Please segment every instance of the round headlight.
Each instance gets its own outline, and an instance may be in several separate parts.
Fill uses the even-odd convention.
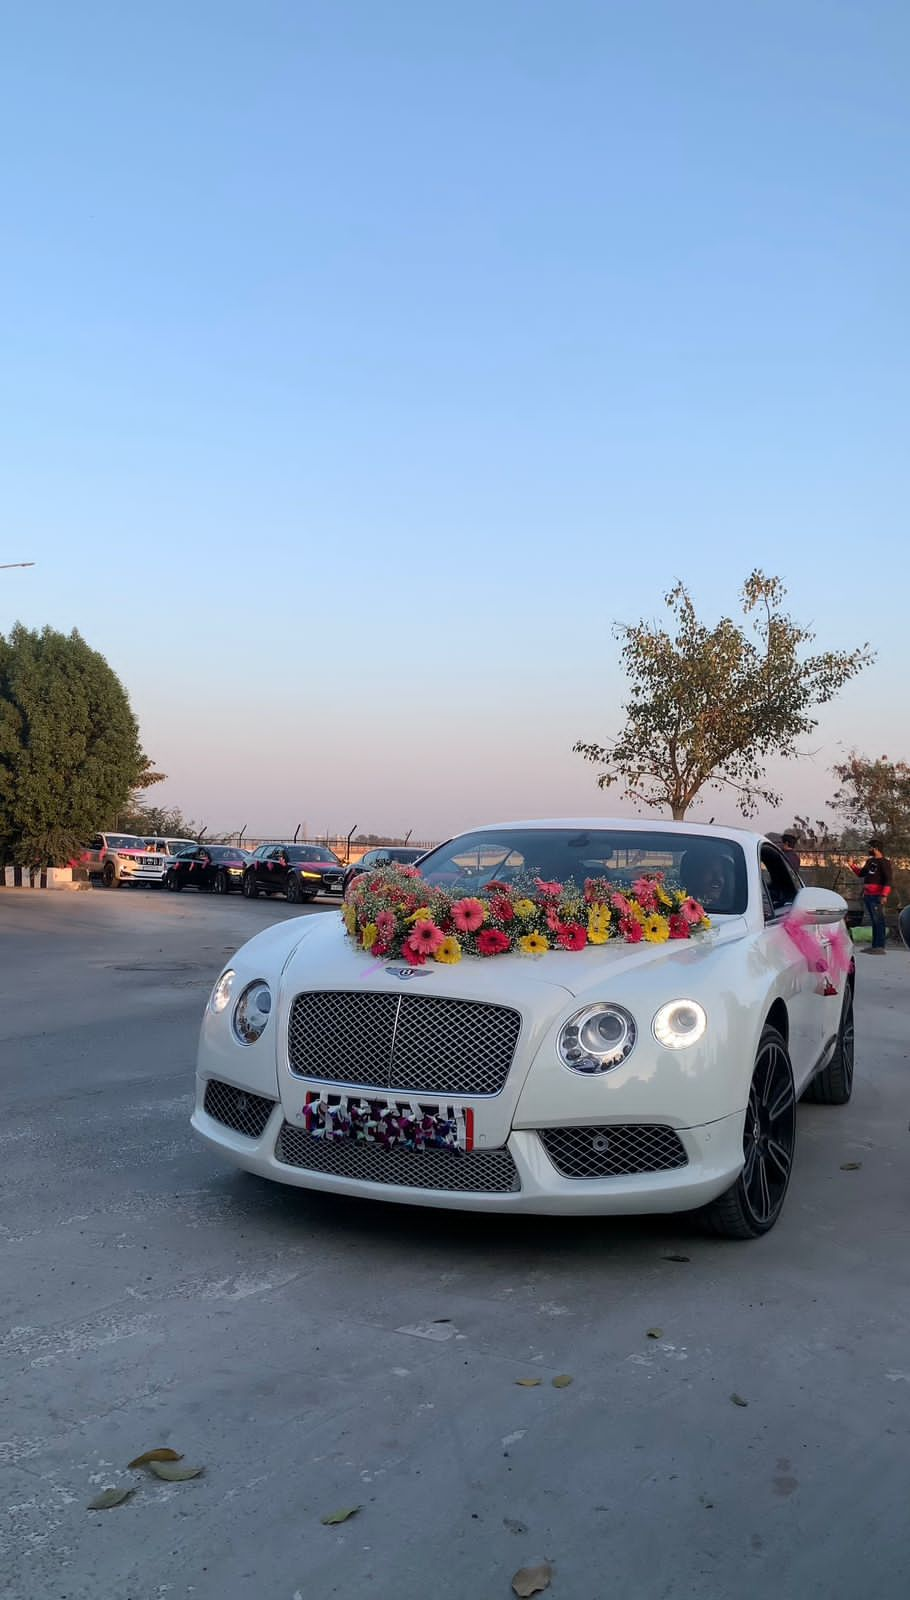
[[[223,1011],[228,1005],[231,995],[235,974],[232,969],[228,969],[218,979],[213,989],[210,999],[210,1005],[213,1012],[217,1014]]]
[[[597,1074],[616,1067],[629,1056],[636,1042],[636,1025],[630,1013],[620,1006],[608,1003],[598,1003],[587,1007],[573,1016],[560,1031],[557,1046],[561,1060],[570,1070],[587,1074]]]
[[[243,1044],[252,1044],[258,1040],[266,1027],[271,1009],[271,996],[268,984],[260,979],[247,986],[241,995],[236,1005],[233,1016],[233,1028],[236,1038]]]
[[[706,1030],[707,1020],[705,1010],[696,1002],[684,999],[670,1002],[660,1008],[654,1017],[652,1028],[654,1036],[661,1045],[674,1050],[685,1048],[701,1039]]]

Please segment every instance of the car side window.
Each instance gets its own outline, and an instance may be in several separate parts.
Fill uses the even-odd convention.
[[[89,842],[88,849],[95,851],[100,850],[104,848],[104,841],[101,835],[95,835]]]
[[[267,859],[278,862],[281,862],[285,860],[285,853],[283,848],[279,847],[272,850],[268,855]]]
[[[765,844],[760,849],[760,865],[766,918],[780,915],[786,912],[793,903],[799,888],[799,884],[784,858],[773,846]]]

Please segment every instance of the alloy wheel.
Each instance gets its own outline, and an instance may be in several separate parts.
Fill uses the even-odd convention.
[[[796,1127],[796,1100],[790,1063],[782,1042],[769,1037],[760,1048],[751,1085],[743,1135],[744,1163],[742,1183],[745,1202],[756,1224],[763,1230],[769,1226],[782,1206],[792,1168]]]

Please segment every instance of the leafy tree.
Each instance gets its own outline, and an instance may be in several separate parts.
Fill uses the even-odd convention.
[[[573,750],[604,769],[596,780],[602,789],[620,782],[625,796],[647,806],[668,806],[674,819],[681,820],[705,786],[734,793],[742,815],[752,816],[759,802],[776,807],[781,800],[764,782],[764,763],[769,756],[792,758],[797,754],[796,741],[816,728],[813,709],[829,700],[874,657],[866,644],[851,651],[804,652],[815,636],[781,610],[786,589],[779,579],[754,570],[739,595],[746,628],[725,616],[711,628],[699,620],[687,588],[678,581],[664,599],[674,620],[673,631],[643,620],[632,626],[617,626],[622,659],[631,686],[624,729],[607,744],[576,742]]]
[[[48,628],[30,631],[18,623],[7,637],[0,635],[0,849],[23,864],[64,865],[92,832],[110,825],[149,764],[140,746],[138,728],[123,685],[102,655],[90,648],[76,630],[67,636]]]
[[[833,771],[840,784],[829,805],[843,816],[856,832],[872,833],[883,837],[890,852],[900,855],[910,854],[910,765],[902,761],[892,762],[887,756],[871,759],[852,751],[846,762],[835,766]]]
[[[139,804],[133,801],[117,816],[115,825],[118,831],[158,837],[185,838],[201,841],[205,831],[199,824],[186,818],[178,808],[158,807]]]

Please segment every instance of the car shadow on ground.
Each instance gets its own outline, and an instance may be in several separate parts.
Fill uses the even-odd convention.
[[[369,1246],[372,1261],[387,1255],[390,1263],[400,1263],[403,1251],[425,1258],[440,1253],[452,1259],[485,1257],[518,1266],[546,1262],[577,1265],[607,1258],[626,1261],[630,1266],[663,1255],[689,1255],[693,1248],[729,1250],[729,1241],[719,1240],[704,1232],[697,1214],[629,1216],[562,1216],[479,1213],[366,1200],[279,1185],[250,1173],[228,1172],[215,1178],[211,1188],[235,1206],[247,1232],[260,1229],[270,1249],[283,1240],[290,1246],[317,1241],[319,1249],[331,1252],[349,1246]]]

